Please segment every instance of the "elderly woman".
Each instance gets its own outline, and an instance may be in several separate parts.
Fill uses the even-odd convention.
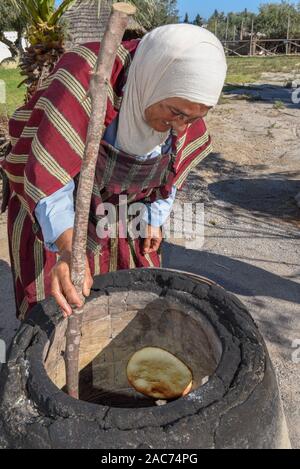
[[[196,26],[182,24],[159,27],[140,40],[124,42],[119,49],[110,82],[105,125],[106,131],[100,147],[90,211],[87,252],[86,274],[83,293],[89,295],[94,275],[120,269],[160,266],[159,248],[162,240],[161,227],[169,215],[177,190],[181,188],[190,171],[211,151],[210,142],[203,119],[210,108],[217,104],[224,82],[227,67],[222,45],[212,33]],[[74,220],[74,203],[91,109],[90,99],[86,97],[91,74],[98,55],[99,43],[87,43],[64,54],[53,73],[39,89],[29,103],[17,110],[10,121],[11,150],[2,165],[9,179],[10,193],[8,204],[8,234],[18,317],[24,320],[33,305],[52,294],[66,316],[72,314],[71,305],[81,304],[70,278],[70,258]],[[127,235],[116,239],[97,237],[97,224],[101,218],[97,210],[104,201],[118,206],[119,195],[128,195],[128,204],[139,201],[147,204],[147,232],[142,242]]]

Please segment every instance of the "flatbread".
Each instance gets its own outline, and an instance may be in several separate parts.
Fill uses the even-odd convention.
[[[193,382],[193,377],[189,368],[180,360],[168,351],[154,347],[147,347],[140,350],[133,355],[129,361],[127,367],[127,377],[130,384],[139,392],[150,397],[157,399],[166,399],[168,400],[178,398],[186,395],[191,391]]]

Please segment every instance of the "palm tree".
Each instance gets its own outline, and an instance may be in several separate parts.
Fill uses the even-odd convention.
[[[9,0],[13,7],[18,9],[27,20],[27,26],[26,37],[30,45],[25,51],[20,61],[21,73],[26,77],[22,84],[25,83],[27,87],[27,100],[34,94],[39,82],[43,80],[53,69],[59,58],[64,51],[64,42],[65,38],[64,27],[60,20],[62,15],[70,6],[75,0],[63,0],[58,8],[55,7],[55,0]]]

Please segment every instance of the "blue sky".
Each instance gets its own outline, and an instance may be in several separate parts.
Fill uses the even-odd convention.
[[[257,12],[258,8],[260,4],[269,3],[281,3],[281,0],[214,0],[210,2],[206,0],[178,0],[178,5],[180,14],[183,19],[187,11],[192,21],[198,12],[202,17],[207,19],[213,12],[216,8],[220,11],[224,11],[226,13],[232,11],[243,11],[246,7],[250,11]],[[62,0],[56,0],[56,4],[60,4]],[[295,1],[291,0],[290,3],[298,3]]]
[[[269,3],[281,3],[281,0],[243,0],[245,1],[237,0],[216,0],[212,1],[202,0],[178,0],[178,5],[181,17],[183,17],[187,11],[192,21],[198,12],[202,17],[207,19],[213,12],[216,8],[220,11],[224,11],[226,13],[232,11],[243,11],[246,7],[250,11],[257,12],[258,8],[260,4]]]

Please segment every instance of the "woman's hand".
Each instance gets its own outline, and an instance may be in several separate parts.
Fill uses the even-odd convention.
[[[51,293],[62,310],[63,316],[66,317],[72,315],[72,306],[81,307],[83,304],[71,280],[71,270],[70,266],[71,262],[71,250],[73,230],[67,230],[56,242],[60,252],[60,258],[54,267],[51,272]],[[93,280],[89,266],[88,259],[86,259],[86,268],[83,289],[83,295],[88,298],[93,282]]]
[[[79,296],[71,280],[70,269],[71,254],[68,250],[61,253],[60,258],[54,267],[51,272],[51,293],[62,310],[64,318],[72,315],[72,307],[79,307],[83,306]],[[86,265],[85,278],[83,288],[83,295],[88,298],[93,282],[89,266],[88,260],[86,260]]]
[[[161,245],[162,241],[162,231],[160,227],[154,227],[148,224],[146,234],[147,232],[147,238],[144,239],[143,248],[143,253],[145,254],[149,254],[158,251]]]

